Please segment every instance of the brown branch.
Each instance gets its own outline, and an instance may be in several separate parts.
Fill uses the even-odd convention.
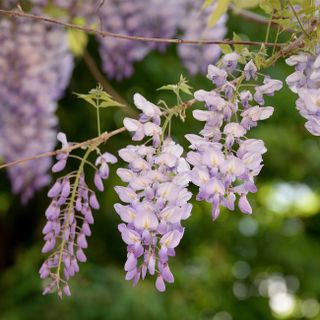
[[[87,140],[83,142],[74,144],[67,148],[59,149],[49,152],[39,154],[32,156],[31,156],[24,158],[0,165],[0,169],[19,164],[25,162],[45,157],[54,156],[62,152],[67,153],[79,148],[83,148],[89,146],[97,146],[106,141],[113,136],[126,131],[125,126],[110,132],[105,132],[103,133],[99,136],[92,139]]]
[[[262,43],[266,46],[275,47],[273,46],[281,47],[287,45],[284,43],[280,43],[276,44],[268,42],[254,41],[239,41],[226,39],[222,40],[206,39],[192,39],[192,40],[173,38],[157,38],[151,37],[133,36],[120,34],[104,31],[100,31],[95,29],[64,22],[50,18],[22,12],[17,11],[7,10],[0,9],[0,13],[14,17],[20,17],[27,18],[48,23],[59,25],[64,27],[79,30],[91,34],[99,35],[103,37],[108,37],[125,40],[130,40],[146,42],[169,43],[195,45],[223,44],[237,45],[260,46]]]
[[[67,153],[80,148],[84,148],[89,146],[96,147],[110,139],[112,137],[116,135],[126,131],[126,127],[122,127],[117,129],[110,132],[103,132],[100,136],[78,143],[73,144],[66,148],[59,149],[49,152],[39,154],[27,157],[20,159],[7,163],[0,165],[0,169],[6,168],[12,166],[22,163],[41,158],[45,157],[54,156],[62,152]],[[191,99],[191,100],[184,102],[180,107],[188,108],[192,106],[196,101],[195,99]],[[167,111],[162,113],[162,115],[168,114],[171,111]]]

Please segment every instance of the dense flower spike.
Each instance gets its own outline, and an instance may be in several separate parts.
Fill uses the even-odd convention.
[[[43,229],[45,243],[42,249],[43,253],[53,252],[40,268],[39,273],[42,279],[51,278],[44,290],[43,295],[57,290],[60,297],[64,294],[68,296],[72,294],[68,284],[68,279],[74,276],[79,270],[78,262],[84,262],[87,260],[84,250],[88,245],[86,238],[91,235],[90,225],[93,224],[94,220],[91,209],[99,209],[99,204],[95,192],[89,189],[85,179],[85,174],[83,168],[90,150],[88,150],[83,159],[78,170],[58,179],[48,192],[48,197],[52,200],[46,212],[47,223]],[[109,178],[107,162],[114,163],[118,160],[109,153],[105,153],[97,157],[96,164],[100,166],[95,173],[94,182],[98,190],[103,191],[104,188],[102,180]],[[62,152],[57,155],[58,162],[53,166],[53,171],[58,172],[64,169],[69,153]],[[67,147],[68,143],[65,134],[59,132],[58,139],[62,142],[63,147]]]
[[[202,39],[209,38],[220,40],[226,35],[226,14],[221,18],[213,28],[206,29],[207,20],[215,5],[215,3],[202,11],[200,2],[189,0],[167,0],[165,6],[161,0],[150,0],[147,6],[144,0],[131,1],[125,0],[86,1],[82,0],[69,1],[55,0],[51,3],[60,9],[62,14],[65,10],[64,19],[71,22],[73,18],[80,17],[89,25],[93,23],[101,25],[102,30],[122,34],[148,37],[169,38],[176,37],[177,31],[182,31],[184,39],[198,39],[200,35]],[[100,52],[103,63],[103,67],[108,76],[119,80],[132,75],[134,62],[142,60],[151,50],[157,49],[163,51],[168,44],[162,43],[156,43],[130,42],[119,39],[98,37],[100,44]],[[205,73],[207,64],[213,63],[219,58],[221,50],[218,45],[198,46],[178,45],[178,53],[186,67],[191,74],[200,73]],[[30,0],[33,5],[32,12],[43,11],[46,15],[51,10],[47,11],[49,0]],[[6,7],[15,8],[20,1],[14,0],[6,0]]]
[[[223,38],[227,31],[225,26],[226,18],[225,14],[213,28],[206,30],[206,25],[208,17],[214,6],[210,6],[205,10],[201,12],[201,4],[194,1],[186,0],[168,0],[164,6],[162,0],[150,0],[146,6],[145,1],[139,0],[133,2],[126,0],[106,0],[99,10],[103,29],[112,32],[132,35],[149,37],[170,38],[174,37],[178,29],[183,32],[183,37],[187,39],[198,39],[200,34],[202,38],[213,38],[218,40]],[[119,80],[125,77],[129,77],[133,72],[133,63],[141,60],[153,49],[158,49],[163,50],[167,44],[153,43],[131,42],[126,42],[120,39],[102,38],[98,38],[101,44],[100,53],[103,63],[103,67],[108,76]],[[184,63],[191,74],[200,72],[205,73],[205,69],[208,63],[214,63],[220,55],[221,50],[218,45],[201,46],[179,45],[178,52]]]
[[[54,114],[56,107],[56,102],[62,94],[69,80],[73,67],[72,57],[68,51],[67,39],[63,29],[48,26],[42,23],[22,20],[15,21],[1,20],[0,25],[0,37],[1,41],[0,58],[0,107],[1,111],[0,124],[0,155],[8,162],[25,157],[52,150],[55,144],[55,128],[57,120]],[[12,190],[16,193],[21,193],[22,201],[25,202],[33,195],[34,191],[49,183],[47,172],[51,162],[48,158],[43,158],[9,168],[9,174],[12,184]]]
[[[115,209],[123,222],[119,226],[123,241],[127,244],[128,256],[125,264],[126,280],[132,280],[135,285],[140,278],[144,279],[148,273],[157,277],[155,284],[159,291],[165,291],[165,282],[172,283],[174,279],[168,264],[169,257],[175,255],[175,249],[183,236],[184,230],[180,222],[190,216],[192,205],[188,203],[192,195],[186,188],[189,182],[190,170],[188,163],[182,156],[183,148],[174,142],[171,138],[167,138],[162,142],[163,131],[160,127],[160,111],[157,106],[149,102],[139,94],[135,94],[134,99],[136,105],[142,112],[139,121],[127,118],[123,121],[129,131],[134,131],[133,140],[142,140],[144,136],[151,136],[153,140],[153,146],[142,145],[138,146],[130,145],[119,151],[119,156],[128,164],[128,168],[116,170],[118,175],[127,186],[117,186],[115,189],[124,205],[119,203],[115,204]]]
[[[254,177],[258,175],[262,167],[262,154],[267,151],[262,140],[248,139],[245,136],[250,129],[256,126],[258,121],[269,118],[273,112],[273,108],[269,106],[264,107],[264,95],[272,95],[282,87],[281,81],[273,80],[265,76],[262,84],[256,86],[253,92],[247,90],[253,86],[246,86],[244,79],[250,80],[258,77],[257,68],[252,60],[245,63],[241,71],[237,71],[239,76],[230,81],[228,79],[235,69],[240,67],[240,56],[236,53],[228,53],[221,60],[221,67],[209,65],[207,77],[217,86],[212,91],[198,90],[194,95],[197,100],[204,102],[207,110],[193,110],[194,119],[205,122],[205,126],[200,135],[190,134],[186,135],[192,149],[187,156],[187,160],[193,167],[191,174],[191,181],[200,188],[196,200],[203,200],[212,203],[212,218],[216,219],[220,213],[220,205],[234,211],[237,194],[239,198],[238,206],[243,213],[249,214],[253,211],[247,199],[248,192],[256,192],[256,187],[254,183]],[[242,91],[236,88],[245,88]]]
[[[287,84],[292,91],[298,94],[298,98],[296,102],[297,109],[304,118],[308,120],[305,125],[306,129],[312,134],[316,136],[320,136],[320,96],[319,92],[320,84],[320,47],[318,46],[316,50],[316,54],[312,55],[308,53],[299,53],[298,55],[294,55],[286,59],[287,64],[295,67],[295,72],[288,76],[286,80]]]
[[[202,1],[191,1],[187,0],[185,1],[181,1],[182,13],[182,17],[179,21],[179,27],[183,32],[184,39],[196,39],[200,38],[205,39],[214,39],[218,40],[223,39],[227,32],[226,24],[227,16],[223,15],[213,27],[207,29],[207,24],[209,16],[214,9],[215,5],[214,3],[203,10],[201,9]],[[191,75],[199,73],[205,74],[208,64],[213,64],[219,59],[221,52],[219,45],[208,45],[204,46],[194,45],[182,45],[184,44],[178,46],[178,54]]]
[[[168,1],[164,7],[162,0],[150,0],[147,6],[144,0],[131,1],[125,0],[108,0],[103,3],[99,10],[99,14],[101,21],[103,30],[130,35],[136,35],[148,37],[165,37],[169,38],[175,35],[177,19],[176,13],[180,11],[177,1],[171,0]],[[119,80],[125,77],[129,77],[133,72],[133,63],[142,60],[153,48],[162,49],[166,48],[164,44],[147,43],[139,42],[129,42],[119,39],[103,38],[99,38],[100,45],[100,53],[103,63],[103,67],[108,76]]]

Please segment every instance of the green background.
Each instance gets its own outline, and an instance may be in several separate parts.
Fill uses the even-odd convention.
[[[120,182],[115,173],[116,165],[112,169],[104,193],[99,195],[101,209],[95,213],[95,222],[87,251],[88,262],[80,266],[80,271],[71,282],[72,297],[61,300],[55,295],[41,296],[42,284],[37,272],[45,256],[40,253],[43,242],[41,230],[45,222],[44,212],[50,201],[46,198],[47,188],[38,194],[26,207],[20,205],[19,198],[11,195],[9,182],[3,170],[0,174],[0,320],[38,319],[169,319],[258,320],[283,318],[294,319],[319,319],[320,281],[319,271],[320,265],[320,140],[310,135],[304,128],[304,122],[295,108],[296,96],[286,88],[269,99],[267,104],[276,107],[273,117],[263,122],[250,133],[252,137],[263,139],[269,151],[264,156],[264,167],[257,181],[259,192],[249,197],[254,212],[252,216],[245,216],[239,212],[223,212],[217,222],[212,222],[210,205],[192,200],[194,207],[191,217],[185,222],[185,235],[177,250],[177,256],[171,260],[171,268],[175,276],[175,284],[167,286],[165,294],[155,291],[154,280],[149,278],[134,287],[124,280],[123,266],[126,256],[126,248],[117,229],[120,220],[112,206],[118,199],[112,188]],[[134,76],[120,83],[110,82],[120,95],[132,105],[132,93],[139,92],[155,103],[161,98],[174,104],[173,96],[168,93],[155,91],[162,85],[177,82],[180,74],[186,75],[194,89],[210,89],[211,84],[204,76],[190,77],[177,58],[175,46],[170,46],[164,54],[152,52],[142,62],[136,63]],[[78,57],[72,79],[65,96],[59,103],[60,130],[67,133],[70,141],[81,141],[96,136],[96,122],[94,110],[76,97],[71,92],[85,93],[97,85],[82,59]],[[253,40],[263,40],[266,28],[230,15],[228,26],[230,39],[233,31],[246,35]],[[173,137],[187,149],[184,133],[197,133],[202,125],[192,120],[190,110],[187,121],[183,125],[177,118],[174,122]],[[102,128],[109,131],[121,126],[123,117],[131,113],[131,109],[109,109],[102,112]],[[114,154],[131,141],[128,132],[114,137],[103,146],[103,150]],[[282,81],[292,70],[282,62],[264,72]],[[88,50],[100,66],[95,38],[90,38]],[[69,160],[68,169],[76,168],[77,161]],[[91,171],[87,176],[88,181],[93,180]]]

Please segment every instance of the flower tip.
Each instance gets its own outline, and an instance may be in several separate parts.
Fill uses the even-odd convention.
[[[162,277],[162,276],[159,275],[156,280],[155,285],[157,290],[161,292],[164,292],[166,289],[165,283]]]

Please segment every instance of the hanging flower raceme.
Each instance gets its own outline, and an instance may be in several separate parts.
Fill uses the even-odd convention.
[[[156,275],[156,288],[160,291],[165,291],[165,282],[172,283],[174,279],[169,267],[168,258],[175,255],[175,249],[178,245],[184,233],[184,229],[180,222],[190,216],[192,205],[188,203],[192,195],[186,188],[189,182],[190,169],[188,164],[182,156],[183,148],[170,138],[162,139],[163,132],[160,126],[160,109],[140,95],[136,93],[134,97],[135,104],[142,112],[139,121],[128,118],[124,119],[124,125],[130,131],[134,132],[133,140],[140,141],[146,136],[152,137],[153,146],[139,145],[130,145],[119,151],[119,156],[128,163],[128,167],[117,169],[117,175],[128,185],[114,187],[120,199],[124,204],[117,203],[114,207],[123,222],[119,226],[122,238],[127,245],[127,260],[125,264],[126,280],[132,280],[135,285],[140,279],[145,279],[147,274]]]
[[[306,129],[312,134],[316,136],[320,136],[320,96],[319,92],[320,84],[320,48],[318,45],[315,55],[307,53],[302,53],[289,57],[286,61],[287,64],[295,67],[295,72],[288,76],[286,80],[287,84],[292,91],[298,94],[298,98],[296,102],[296,105],[299,112],[304,118],[308,120],[305,125]]]
[[[79,262],[84,262],[87,260],[84,250],[88,245],[87,239],[91,234],[90,225],[94,224],[94,218],[92,213],[92,209],[99,210],[99,204],[95,192],[89,188],[85,180],[84,166],[87,162],[87,158],[91,150],[88,149],[77,171],[72,172],[58,179],[49,191],[47,196],[52,200],[45,214],[47,219],[47,222],[43,229],[45,243],[42,249],[43,253],[51,252],[50,256],[41,266],[39,273],[42,279],[50,279],[42,293],[45,294],[56,291],[61,298],[63,294],[68,296],[71,295],[70,289],[68,283],[69,278],[73,277],[79,270]],[[96,163],[98,167],[95,172],[94,183],[98,190],[103,191],[103,179],[107,179],[109,175],[108,163],[115,163],[118,159],[109,153],[104,153],[97,158]],[[64,169],[69,154],[67,151],[63,151],[57,155],[57,161],[52,170],[55,172],[59,172]],[[64,133],[59,133],[58,138],[64,148],[68,148],[69,144]]]
[[[205,123],[204,129],[200,131],[200,135],[190,134],[186,135],[192,149],[187,156],[187,160],[192,166],[191,181],[200,188],[197,197],[198,202],[203,200],[212,203],[212,216],[214,220],[220,215],[220,205],[234,211],[238,195],[238,206],[243,213],[250,214],[252,209],[247,199],[247,193],[257,191],[253,178],[258,175],[262,167],[262,154],[267,151],[262,140],[248,139],[245,136],[249,130],[257,125],[258,121],[266,119],[272,115],[274,107],[264,106],[264,95],[272,95],[282,87],[281,81],[273,80],[265,76],[262,84],[255,86],[254,90],[249,90],[253,85],[247,81],[258,79],[257,68],[252,60],[245,63],[243,69],[238,61],[243,61],[237,53],[228,53],[221,59],[220,67],[209,65],[207,77],[215,84],[215,89],[210,91],[200,90],[194,93],[195,99],[204,103],[207,110],[193,110],[194,118]],[[238,73],[238,77],[228,80],[231,75]]]
[[[209,28],[207,25],[209,17],[215,9],[216,1],[213,1],[211,5],[204,9],[201,8],[201,1],[181,0],[182,16],[179,20],[179,27],[183,32],[184,39],[214,39],[219,40],[223,39],[227,32],[226,22],[227,20],[227,15],[225,14],[221,17],[213,27]],[[219,46],[214,44],[212,45],[205,45],[201,46],[197,45],[182,44],[178,46],[178,54],[185,66],[192,75],[199,73],[205,74],[208,64],[213,64],[218,60],[221,54],[221,50]]]
[[[103,2],[99,10],[99,14],[103,29],[110,32],[134,36],[154,37],[163,38],[171,38],[175,35],[179,14],[180,7],[176,0],[167,0],[165,7],[162,0],[153,0],[149,1],[147,6],[144,0],[129,1],[127,0],[108,0]],[[162,50],[167,46],[164,43],[127,41],[120,39],[99,37],[100,47],[100,53],[103,63],[103,68],[109,77],[119,79],[131,76],[133,72],[133,62],[140,61],[153,49],[158,49]]]
[[[22,158],[53,150],[55,142],[57,119],[55,115],[56,103],[63,93],[71,75],[73,67],[72,57],[68,50],[66,34],[63,29],[46,25],[39,22],[20,20],[15,21],[3,19],[0,23],[0,37],[1,41],[0,60],[0,154],[7,163]],[[23,203],[27,202],[32,196],[34,192],[49,183],[50,179],[47,173],[52,161],[48,158],[42,158],[11,167],[8,170],[14,193],[21,193],[21,198]]]

